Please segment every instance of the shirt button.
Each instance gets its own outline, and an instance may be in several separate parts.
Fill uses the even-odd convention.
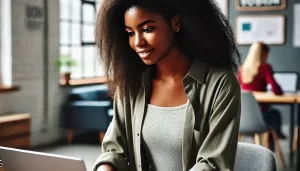
[[[137,133],[137,136],[139,136],[139,133]]]

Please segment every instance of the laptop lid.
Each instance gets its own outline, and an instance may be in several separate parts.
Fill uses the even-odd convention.
[[[0,160],[2,160],[2,164],[0,164],[4,169],[4,171],[86,171],[86,168],[84,163],[82,159],[78,158],[51,154],[31,151],[27,150],[23,150],[11,148],[4,147],[0,146]]]
[[[282,89],[283,92],[288,93],[293,93],[297,92],[297,90],[298,74],[295,72],[276,72],[273,74],[275,81],[279,84]],[[267,87],[267,91],[271,91],[271,87],[269,84]]]

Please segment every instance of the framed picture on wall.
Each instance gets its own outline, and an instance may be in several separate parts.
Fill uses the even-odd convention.
[[[286,1],[288,0],[235,0],[236,3],[235,4],[237,10],[240,11],[263,11],[280,10],[284,10],[286,7]]]
[[[215,0],[216,3],[219,7],[225,16],[228,17],[228,0]]]
[[[285,42],[285,17],[282,15],[259,15],[255,16],[238,16],[236,19],[236,29],[235,27],[236,40],[239,45],[249,45],[255,42],[260,41],[270,45],[277,45],[284,44]]]

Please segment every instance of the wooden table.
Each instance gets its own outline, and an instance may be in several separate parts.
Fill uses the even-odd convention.
[[[295,108],[297,108],[297,124],[299,128],[300,122],[300,93],[292,93],[281,95],[275,95],[271,93],[265,92],[253,92],[253,94],[256,99],[259,103],[276,104],[285,105],[289,105],[291,109],[290,116],[290,140],[289,147],[290,145],[289,157],[290,155],[289,161],[291,166],[293,166],[293,160],[294,154],[293,149],[294,129],[294,120]],[[300,141],[298,141],[297,146],[297,169],[295,170],[300,170],[300,152],[299,154],[300,146]],[[300,131],[298,131],[298,137],[300,137]]]
[[[263,92],[253,92],[253,94],[257,101],[261,103],[273,103],[278,104],[278,103],[282,104],[286,104],[297,103],[298,98],[300,103],[300,94],[297,93],[293,94],[275,95],[271,93]]]

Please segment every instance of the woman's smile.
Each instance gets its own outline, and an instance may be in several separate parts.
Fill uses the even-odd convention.
[[[152,53],[153,55],[154,48],[150,49],[145,49],[137,51],[138,55],[143,59],[149,58],[151,55]]]

